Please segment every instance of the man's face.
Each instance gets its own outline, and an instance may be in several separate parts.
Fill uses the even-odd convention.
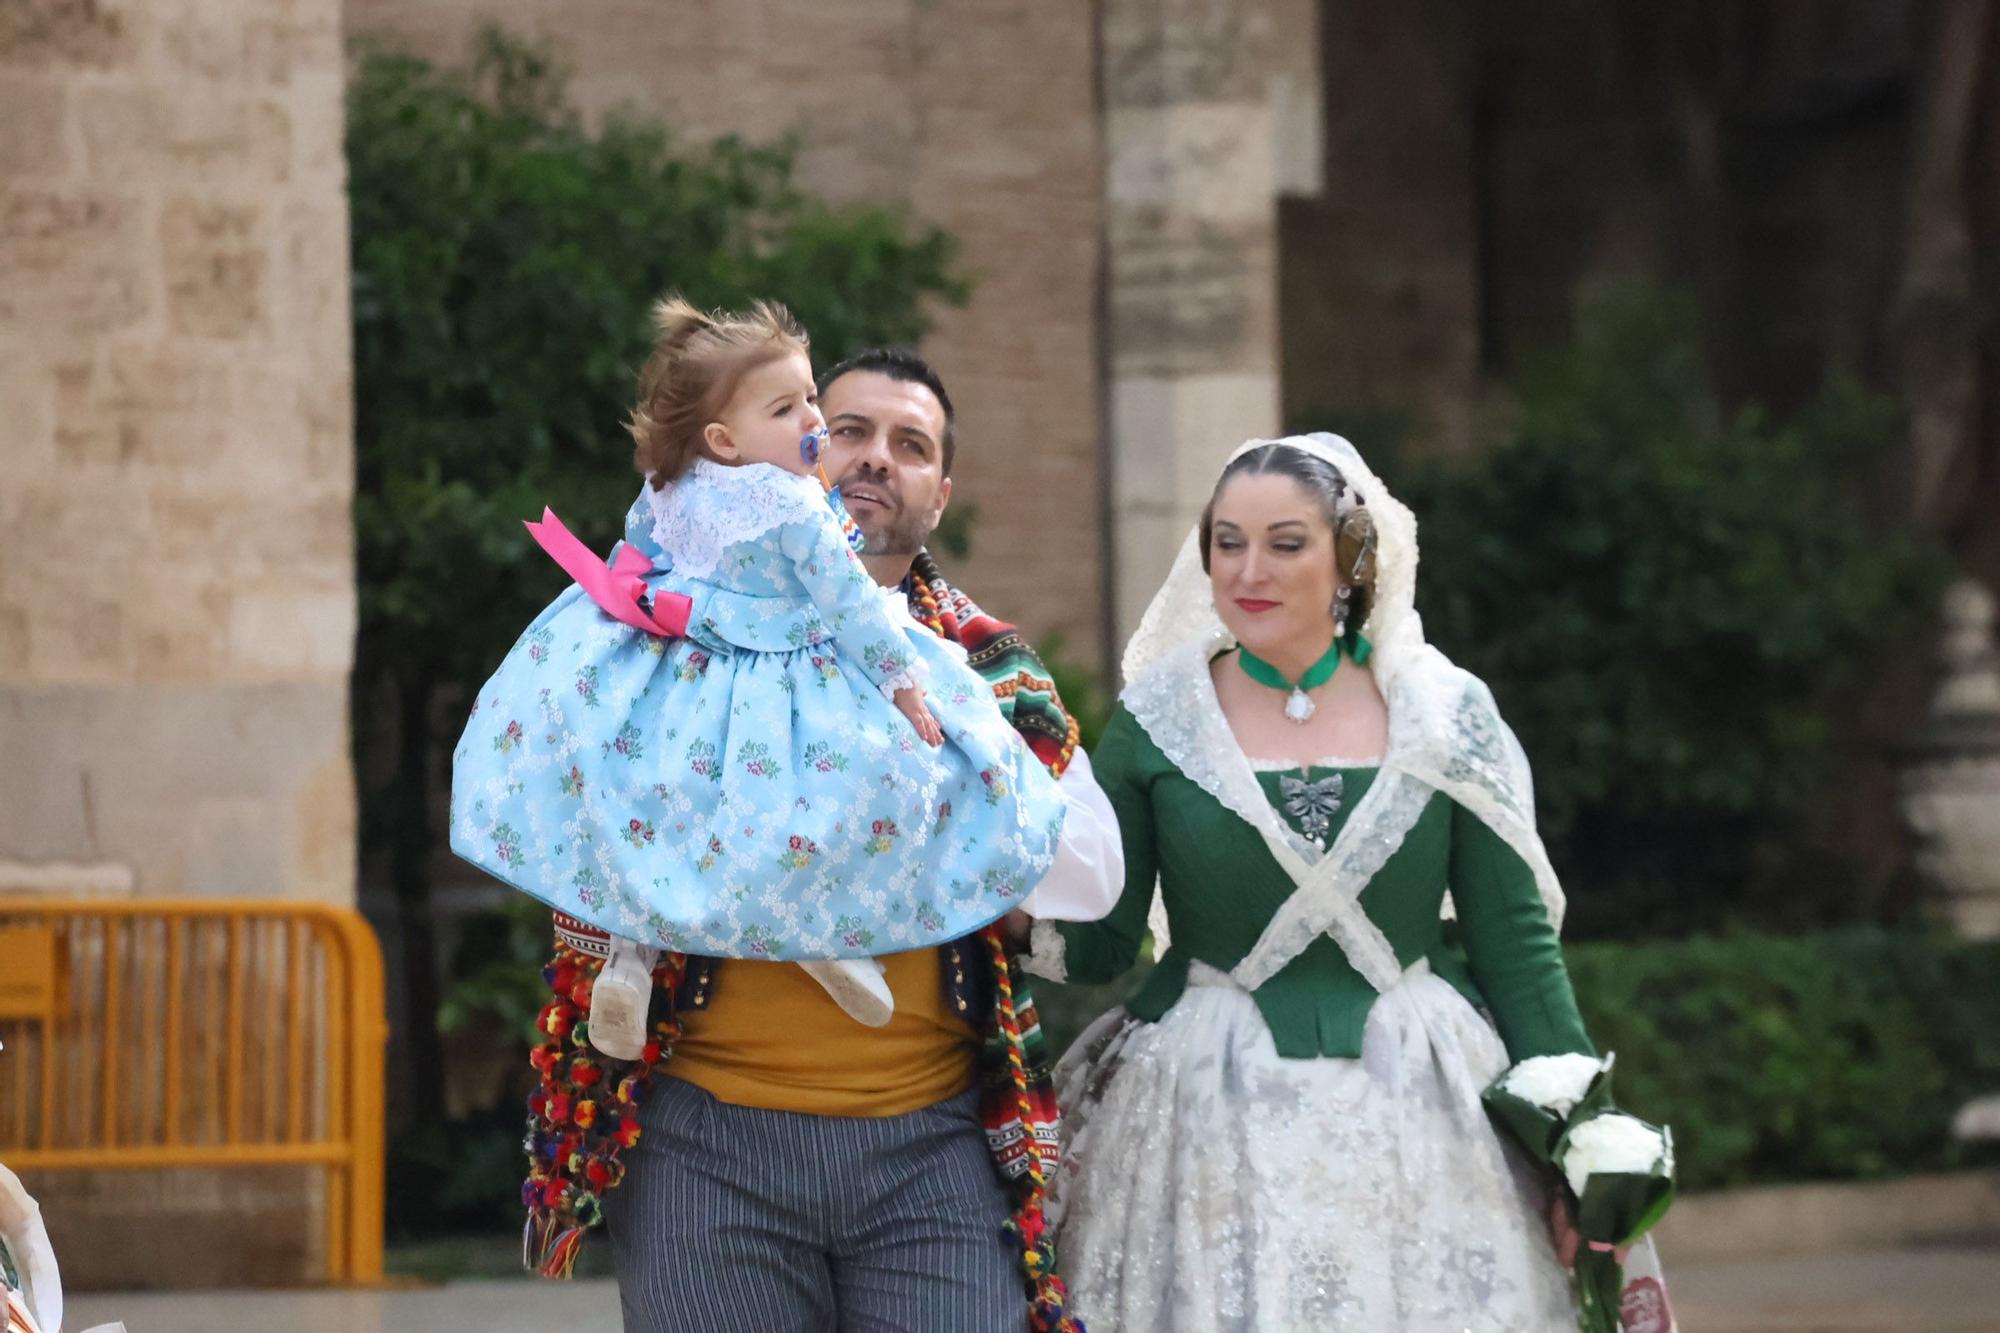
[[[821,405],[830,433],[822,458],[848,509],[865,536],[867,555],[915,555],[935,528],[951,494],[951,480],[943,474],[942,448],[945,420],[942,404],[924,384],[896,380],[875,371],[852,371],[828,385]]]

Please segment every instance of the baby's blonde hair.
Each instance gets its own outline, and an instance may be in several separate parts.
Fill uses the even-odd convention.
[[[658,488],[682,475],[702,453],[703,428],[718,417],[746,373],[792,352],[807,353],[807,333],[790,312],[780,303],[758,299],[746,312],[704,312],[677,294],[668,294],[655,304],[656,343],[640,375],[640,394],[628,424],[635,443],[635,467]]]

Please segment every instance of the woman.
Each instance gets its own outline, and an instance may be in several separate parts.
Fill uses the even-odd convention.
[[[1035,925],[1031,968],[1059,980],[1108,982],[1134,963],[1152,907],[1158,965],[1125,1009],[1098,1021],[1063,1060],[1057,1082],[1071,1136],[1056,1204],[1059,1251],[1078,1314],[1094,1327],[1122,1329],[1574,1329],[1576,1314],[1543,1214],[1543,1188],[1510,1160],[1482,1110],[1479,1095],[1508,1064],[1534,1054],[1591,1051],[1559,953],[1560,891],[1534,829],[1528,765],[1483,685],[1425,643],[1415,610],[1416,525],[1344,439],[1321,435],[1245,445],[1225,467],[1210,504],[1124,655],[1127,689],[1096,753],[1097,772],[1121,821],[1128,875],[1122,901],[1101,923]],[[1449,886],[1463,952],[1447,936]]]

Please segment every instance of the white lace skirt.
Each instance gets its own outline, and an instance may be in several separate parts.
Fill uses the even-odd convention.
[[[1159,1023],[1139,1023],[1116,1011],[1095,1023],[1062,1060],[1056,1074],[1067,1143],[1054,1201],[1060,1264],[1078,1313],[1096,1333],[1239,1330],[1574,1330],[1577,1316],[1549,1237],[1542,1189],[1523,1161],[1504,1148],[1480,1104],[1480,1094],[1508,1063],[1503,1044],[1456,990],[1426,970],[1414,971],[1376,1001],[1367,1024],[1362,1059],[1281,1059],[1255,1001],[1222,974],[1195,962],[1187,991]]]

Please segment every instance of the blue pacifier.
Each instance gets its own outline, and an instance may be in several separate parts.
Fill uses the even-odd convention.
[[[806,435],[801,439],[800,446],[801,458],[808,464],[817,464],[827,434],[823,429]]]

